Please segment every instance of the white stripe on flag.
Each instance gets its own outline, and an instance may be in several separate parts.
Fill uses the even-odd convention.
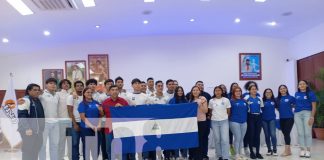
[[[137,121],[117,122],[113,122],[112,126],[113,128],[114,138],[120,138],[137,136],[154,135],[173,134],[184,133],[197,132],[198,130],[197,121],[197,117],[191,117],[187,118],[169,119],[145,120]]]

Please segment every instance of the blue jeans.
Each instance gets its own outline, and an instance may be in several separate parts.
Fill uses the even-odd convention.
[[[49,144],[50,160],[58,160],[58,153],[59,135],[59,124],[58,122],[54,123],[49,123],[45,122],[45,126],[43,134],[43,144],[39,153],[39,160],[46,160],[46,152],[47,138],[49,138]]]
[[[229,148],[230,150],[229,141],[229,124],[228,120],[218,121],[216,121],[212,120],[211,125],[215,139],[216,158],[220,158],[221,157],[224,159],[229,159]]]
[[[294,120],[297,128],[298,136],[299,143],[301,148],[310,147],[311,147],[312,143],[312,126],[309,125],[308,122],[311,116],[311,111],[303,110],[304,111],[296,112],[294,115]]]
[[[277,147],[276,131],[276,121],[275,119],[273,120],[267,121],[263,120],[262,123],[265,136],[265,140],[267,145],[268,151],[273,150],[271,151],[277,151],[276,145]],[[273,149],[271,149],[271,144],[272,144]],[[271,139],[271,143],[270,142],[270,137]]]
[[[71,138],[67,136],[67,131],[70,127],[71,129],[71,121],[67,120],[66,121],[60,120],[62,121],[59,121],[60,130],[59,139],[59,146],[58,150],[59,154],[59,160],[64,160],[65,152],[65,148],[67,142],[68,146],[68,158],[71,159],[71,146],[72,146],[71,142]]]
[[[72,140],[72,160],[79,160],[80,155],[79,151],[79,147],[81,136],[81,131],[79,131],[75,130],[72,126],[71,132]],[[78,122],[77,123],[80,127],[80,122]],[[83,139],[82,138],[82,143],[84,143]]]
[[[233,132],[234,140],[234,147],[236,155],[239,155],[243,153],[241,153],[243,146],[243,140],[247,130],[247,124],[246,122],[244,123],[230,122],[230,127],[232,134]]]
[[[106,149],[107,159],[110,160],[113,158],[111,150],[112,147],[110,146],[112,146],[113,134],[112,132],[108,134],[105,134],[106,138]]]

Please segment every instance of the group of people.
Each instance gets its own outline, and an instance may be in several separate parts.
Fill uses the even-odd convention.
[[[253,81],[249,81],[244,85],[245,93],[237,83],[232,83],[228,93],[225,85],[219,85],[214,88],[212,96],[204,91],[204,85],[203,81],[197,81],[187,94],[177,81],[170,79],[165,82],[166,89],[164,93],[164,84],[161,80],[156,81],[152,78],[148,78],[146,82],[140,80],[136,78],[131,81],[133,91],[127,93],[124,87],[124,79],[118,76],[115,80],[109,79],[104,82],[105,91],[97,91],[97,80],[93,79],[87,80],[85,85],[82,81],[75,81],[72,87],[70,80],[64,79],[57,84],[56,78],[49,78],[46,82],[46,87],[43,91],[38,84],[29,84],[26,89],[26,96],[18,100],[19,131],[23,140],[22,151],[22,160],[46,159],[46,153],[47,139],[49,139],[49,151],[51,160],[64,160],[66,142],[68,147],[67,152],[69,159],[76,160],[80,159],[79,145],[82,141],[82,151],[83,159],[97,159],[101,152],[102,159],[111,159],[115,156],[112,151],[112,142],[114,138],[112,129],[110,107],[132,106],[148,104],[162,104],[197,103],[197,124],[192,124],[198,126],[198,137],[199,145],[195,148],[183,148],[168,150],[137,153],[137,158],[146,160],[165,159],[179,159],[180,157],[185,159],[202,160],[208,159],[208,137],[211,133],[215,142],[216,159],[230,159],[230,150],[233,150],[234,159],[263,159],[260,150],[260,135],[263,127],[268,151],[266,156],[278,156],[276,137],[276,118],[275,109],[280,113],[280,128],[285,138],[285,148],[281,156],[291,156],[290,141],[290,133],[294,123],[297,127],[300,149],[300,157],[311,158],[312,137],[311,130],[314,120],[317,99],[313,91],[311,91],[306,81],[298,81],[298,91],[294,96],[289,94],[287,86],[279,85],[277,98],[270,88],[265,89],[262,96],[258,92],[258,84]],[[136,152],[119,155],[124,160],[136,160]]]

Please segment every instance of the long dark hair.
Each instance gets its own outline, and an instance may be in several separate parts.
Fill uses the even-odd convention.
[[[174,94],[175,102],[178,103],[181,101],[187,101],[186,96],[185,98],[185,93],[183,89],[183,87],[179,86],[177,87],[176,88]],[[178,96],[178,94],[177,94],[179,89],[181,89],[183,91],[183,95],[182,96]]]
[[[301,91],[299,87],[299,83],[301,82],[305,82],[307,86],[306,89],[306,96],[308,100],[309,96],[309,93],[311,90],[309,86],[309,83],[305,80],[300,80],[298,83],[297,89],[298,87],[298,92],[302,92]]]
[[[289,96],[290,95],[288,89],[288,87],[287,86],[282,84],[282,85],[279,86],[278,89],[277,104],[279,107],[281,100],[282,96],[280,92],[280,88],[283,87],[285,87],[287,89],[287,93],[285,93]]]
[[[83,103],[88,104],[87,100],[86,102],[86,97],[84,95],[87,90],[92,90],[88,87],[85,87],[82,93],[83,99]]]
[[[238,87],[238,83],[234,82],[232,83],[231,83],[230,87],[229,94],[228,98],[231,98],[233,94],[233,88],[234,90],[233,86],[236,84]]]
[[[189,102],[193,102],[194,100],[193,90],[194,88],[198,88],[198,89],[200,92],[201,94],[201,91],[199,87],[197,86],[193,86],[190,93],[189,98]]]
[[[228,96],[227,93],[227,87],[223,84],[218,85],[221,87],[223,86],[225,89],[226,90],[223,89],[222,93],[223,93],[222,97],[227,97]]]
[[[270,99],[271,100],[276,104],[277,104],[275,99],[274,94],[272,90],[273,89],[268,88],[266,89],[265,89],[263,94],[263,98],[262,98],[264,102],[268,99],[266,97],[266,93],[269,89],[271,91],[272,95]]]
[[[224,97],[223,94],[223,90],[221,86],[216,86],[213,91],[214,96],[213,94],[212,98],[216,98],[216,94],[215,93],[216,89],[220,89],[222,91],[222,95],[220,96]]]

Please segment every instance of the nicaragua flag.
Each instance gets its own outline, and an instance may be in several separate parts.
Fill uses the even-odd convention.
[[[123,107],[112,107],[110,108],[112,120],[113,135],[114,137],[113,144],[115,150],[114,153],[130,153],[162,150],[194,148],[198,146],[198,137],[197,114],[197,103],[188,103],[184,104],[171,104],[163,105],[159,104],[149,105],[143,105]]]
[[[20,144],[21,140],[21,137],[18,131],[17,132],[18,126],[18,114],[16,96],[15,91],[13,85],[13,77],[11,73],[10,75],[10,82],[7,90],[6,91],[0,111],[0,127],[11,148],[13,148]]]

